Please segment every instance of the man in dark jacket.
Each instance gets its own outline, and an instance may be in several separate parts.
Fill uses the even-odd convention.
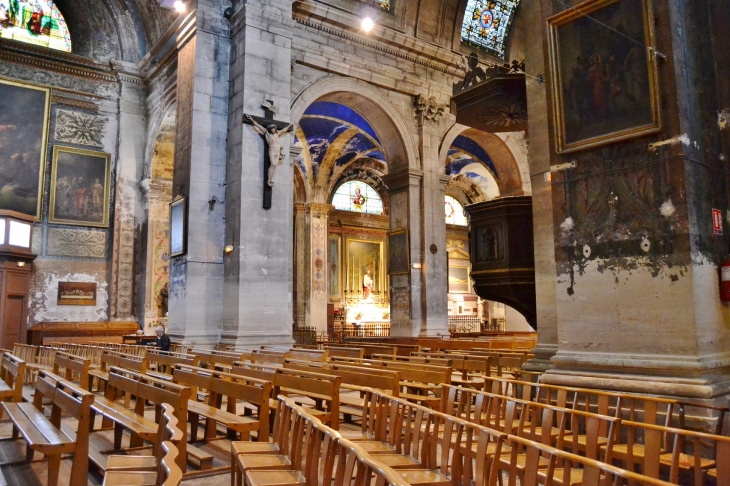
[[[170,338],[166,335],[162,326],[157,326],[156,331],[157,337],[155,342],[155,346],[159,349],[163,351],[170,351]]]

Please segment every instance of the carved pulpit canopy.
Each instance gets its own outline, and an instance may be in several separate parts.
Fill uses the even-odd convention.
[[[483,68],[479,65],[477,53],[472,53],[468,59],[463,56],[460,65],[465,71],[464,79],[453,86],[454,95],[451,100],[451,110],[456,116],[457,123],[491,133],[519,131],[527,130],[527,110],[525,76],[525,63],[514,60],[510,63],[498,64]]]

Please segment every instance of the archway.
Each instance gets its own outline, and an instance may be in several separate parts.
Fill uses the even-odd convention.
[[[175,143],[176,106],[172,103],[159,122],[159,127],[153,144],[151,144],[146,171],[147,178],[140,184],[147,197],[147,241],[144,306],[145,333],[152,334],[158,324],[167,325],[167,287],[169,280],[169,205],[171,201]]]
[[[291,119],[298,124],[294,143],[302,149],[294,162],[297,193],[307,198],[295,207],[295,295],[294,318],[296,324],[314,327],[321,331],[332,325],[335,315],[354,332],[386,334],[389,328],[389,278],[387,272],[389,199],[387,189],[382,179],[390,170],[419,165],[418,151],[408,124],[399,111],[380,91],[359,81],[332,77],[316,82],[299,95],[292,106]],[[383,214],[373,214],[355,209],[333,209],[332,200],[337,189],[349,184],[360,189],[363,197],[377,198],[382,202]],[[372,312],[349,312],[365,300],[374,304]],[[374,282],[371,288],[363,284],[370,279]]]

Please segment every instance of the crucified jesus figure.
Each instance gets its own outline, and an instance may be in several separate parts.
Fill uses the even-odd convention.
[[[251,123],[255,131],[264,137],[267,145],[270,163],[270,167],[268,173],[268,185],[274,188],[274,177],[276,169],[285,156],[280,141],[281,136],[289,131],[293,126],[293,123],[278,131],[276,124],[270,124],[265,128],[254,120],[250,115],[245,115]]]

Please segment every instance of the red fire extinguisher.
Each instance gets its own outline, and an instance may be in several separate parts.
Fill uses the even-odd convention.
[[[721,301],[726,302],[730,302],[730,256],[728,256],[721,265],[720,270],[721,271],[720,278]]]

